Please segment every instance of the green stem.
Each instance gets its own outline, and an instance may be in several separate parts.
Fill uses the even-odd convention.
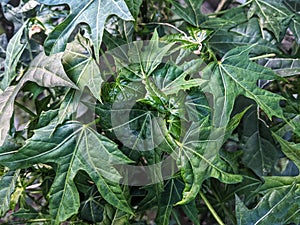
[[[38,116],[36,114],[27,108],[23,105],[19,103],[16,101],[15,102],[16,106],[17,106],[23,110],[24,111],[28,113],[29,115],[30,113],[30,116],[34,117]]]
[[[221,219],[210,203],[206,197],[201,190],[199,193],[201,198],[202,198],[204,202],[208,208],[209,210],[212,214],[218,223],[220,225],[225,225],[225,224]]]
[[[255,60],[260,59],[274,57],[277,55],[274,53],[269,53],[271,54],[266,54],[262,55],[249,58],[251,61]]]

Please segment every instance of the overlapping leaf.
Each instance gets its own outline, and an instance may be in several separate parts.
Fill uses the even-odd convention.
[[[270,68],[279,75],[283,77],[287,77],[296,75],[300,74],[300,61],[299,59],[287,58],[270,58],[268,59],[262,59],[258,61],[258,63],[266,67],[268,67]]]
[[[221,28],[220,27],[216,28],[215,27],[216,31],[209,40],[210,46],[218,52],[219,52],[223,55],[230,50],[236,47],[246,46],[250,46],[254,44],[256,45],[252,48],[251,52],[256,54],[273,53],[280,53],[278,47],[264,37],[261,32],[259,26],[259,22],[257,18],[252,18],[247,21],[236,26],[227,27]],[[268,36],[268,35],[265,31],[265,35]]]
[[[193,122],[187,131],[185,136],[179,145],[179,155],[177,163],[185,183],[185,188],[183,192],[183,199],[176,204],[182,204],[192,201],[198,193],[204,180],[210,177],[216,178],[225,183],[237,183],[243,180],[241,176],[229,173],[230,167],[219,157],[219,150],[224,140],[224,131],[222,128],[214,129],[208,125],[208,120],[199,122]]]
[[[10,207],[10,203],[11,195],[13,192],[15,188],[16,182],[20,172],[20,170],[15,170],[17,171],[10,171],[1,177],[0,182],[0,216],[4,216],[4,214],[8,211]]]
[[[182,192],[184,187],[184,183],[182,183],[182,181],[174,179],[169,179],[171,180],[167,181],[165,187],[164,192],[161,193],[161,198],[158,203],[158,210],[157,214],[156,219],[157,224],[166,225],[168,225],[170,220],[170,216],[172,212],[175,203],[179,201],[182,197]],[[194,201],[182,206],[184,211],[186,214],[195,225],[199,225],[200,224],[198,219],[196,215],[197,215],[197,211],[196,206]]]
[[[100,73],[100,70],[95,60],[92,55],[92,50],[89,41],[83,37],[79,35],[77,35],[74,41],[67,45],[66,51],[64,53],[62,58],[62,62],[66,73],[71,80],[82,90],[86,87],[88,87],[96,99],[100,99],[100,93],[103,79]]]
[[[48,87],[63,86],[77,88],[72,82],[66,75],[62,66],[61,61],[62,54],[55,55],[48,57],[41,53],[33,60],[30,67],[16,86],[9,86],[0,96],[0,119],[1,123],[0,132],[0,145],[2,145],[9,130],[10,126],[10,120],[13,114],[14,101],[18,93],[23,86],[27,81],[31,81],[37,83],[38,85]]]
[[[277,134],[273,133],[274,136],[281,146],[283,152],[289,159],[293,161],[298,168],[299,170],[300,168],[300,144],[297,144],[289,142],[283,139],[279,136]]]
[[[201,10],[201,6],[203,2],[203,0],[187,0],[183,1],[185,2],[187,6],[185,7],[182,6],[182,3],[173,0],[172,3],[174,7],[175,7],[173,11],[179,16],[185,20],[185,21],[194,26],[199,27],[200,23],[204,21],[205,17],[202,13]]]
[[[252,224],[262,225],[277,224],[288,224],[293,222],[298,225],[300,221],[298,214],[300,206],[299,201],[295,200],[300,197],[300,193],[299,189],[296,184],[290,184],[292,185],[277,186],[276,189],[271,189],[265,193],[263,197],[255,208],[250,211],[237,196],[236,204],[237,225]],[[278,184],[278,179],[271,179],[277,184]]]
[[[283,119],[282,109],[279,106],[279,101],[283,99],[282,97],[278,95],[259,88],[256,84],[257,80],[262,79],[266,80],[281,79],[279,76],[274,73],[271,69],[263,67],[249,60],[248,55],[252,47],[239,47],[230,51],[224,56],[220,62],[216,63],[217,62],[210,63],[204,71],[203,79],[207,80],[207,85],[203,87],[203,90],[213,94],[214,102],[214,124],[218,126],[226,126],[229,120],[231,111],[232,111],[235,99],[238,95],[243,95],[255,101],[258,105],[267,115],[271,119],[273,115]]]
[[[105,137],[88,127],[77,122],[68,122],[57,128],[53,135],[52,133],[56,125],[55,121],[47,126],[36,130],[35,133],[20,150],[2,163],[11,168],[24,168],[39,163],[53,163],[57,164],[56,176],[50,191],[50,214],[52,215],[54,224],[58,224],[73,215],[77,213],[80,204],[78,191],[73,180],[79,170],[83,170],[87,172],[95,183],[103,198],[116,207],[127,212],[131,213],[131,209],[128,205],[120,187],[117,183],[121,177],[113,165],[131,162],[122,152],[118,150],[117,145]]]
[[[24,31],[24,29],[27,25],[26,21],[23,25],[13,37],[8,44],[6,53],[5,64],[5,71],[3,75],[3,79],[1,81],[0,86],[3,90],[7,88],[12,80],[16,77],[16,71],[17,65],[22,54],[27,45],[27,43],[21,43],[21,39]]]
[[[46,40],[45,45],[45,50],[47,54],[52,54],[60,52],[64,50],[66,46],[68,39],[78,24],[82,23],[86,23],[90,28],[91,33],[91,37],[95,50],[95,54],[97,59],[99,59],[99,54],[100,46],[102,39],[103,32],[105,27],[105,23],[108,17],[112,15],[116,15],[124,20],[133,20],[133,19],[124,1],[122,0],[117,1],[113,0],[85,0],[81,1],[73,0],[39,0],[38,2],[49,5],[55,5],[68,4],[71,8],[69,16],[51,32]]]
[[[285,33],[284,32],[288,26],[291,29],[295,36],[298,43],[300,42],[300,16],[289,9],[283,0],[274,1],[270,0],[252,0],[251,7],[248,12],[248,18],[250,18],[254,15],[257,15],[260,19],[262,28],[265,28],[272,32],[278,41],[282,39]]]
[[[254,105],[244,118],[243,123],[243,127],[242,137],[244,144],[243,149],[244,151],[242,159],[243,163],[249,168],[250,168],[259,176],[267,175],[270,174],[275,165],[277,161],[279,156],[279,152],[277,149],[270,132],[267,128],[257,117],[257,107]]]
[[[85,87],[88,87],[91,92],[96,99],[100,100],[101,88],[103,81],[99,68],[95,60],[92,55],[92,50],[89,41],[80,35],[77,35],[74,41],[68,44],[62,58],[62,62],[67,75],[79,88],[81,90],[79,91],[70,88],[65,95],[62,103],[60,107],[58,124],[61,124],[65,118],[71,115],[76,112],[80,103],[81,97]]]

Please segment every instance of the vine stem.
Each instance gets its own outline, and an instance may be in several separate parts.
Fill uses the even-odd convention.
[[[220,225],[225,225],[225,224],[221,219],[217,213],[208,200],[202,191],[199,192],[201,198],[202,198],[204,202],[208,208],[209,210],[212,214],[218,223]]]

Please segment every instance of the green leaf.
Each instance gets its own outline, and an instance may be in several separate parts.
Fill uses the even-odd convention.
[[[81,202],[80,213],[81,218],[87,221],[95,223],[97,222],[101,222],[103,219],[104,205],[104,201],[102,200],[101,202],[101,197],[96,187],[95,186],[91,186],[93,187],[88,188],[86,196],[85,197],[84,201]]]
[[[54,224],[58,224],[73,215],[76,214],[80,206],[79,195],[73,180],[79,170],[83,170],[87,172],[96,185],[100,193],[104,199],[115,207],[131,214],[132,212],[124,196],[120,187],[117,183],[121,178],[118,172],[113,166],[115,164],[130,163],[131,161],[118,149],[116,144],[87,126],[76,122],[68,122],[58,128],[52,133],[56,125],[55,121],[47,126],[36,130],[35,133],[17,153],[12,155],[2,163],[11,168],[26,168],[38,163],[53,163],[57,164],[56,176],[50,191],[50,214],[52,215]]]
[[[59,120],[58,118],[57,125],[58,125],[62,124],[65,119],[67,118],[71,119],[69,118],[78,110],[79,100],[80,102],[81,93],[78,91],[73,89],[69,89],[63,97],[62,102],[59,109],[58,116]]]
[[[136,20],[139,14],[141,5],[143,1],[144,0],[124,0],[126,3],[134,19]]]
[[[173,10],[175,14],[182,18],[188,23],[196,27],[199,27],[202,21],[203,22],[205,19],[205,15],[202,14],[201,9],[202,3],[203,5],[203,0],[186,0],[182,1],[186,4],[186,7],[181,6],[184,4],[182,2],[178,2],[174,0],[172,0],[172,4],[175,8]]]
[[[66,46],[68,39],[78,24],[85,23],[89,26],[91,34],[91,38],[95,49],[95,53],[96,59],[99,59],[99,55],[100,45],[102,41],[102,37],[106,21],[108,17],[112,15],[116,15],[124,20],[133,20],[128,8],[123,0],[116,1],[112,0],[92,0],[86,1],[68,0],[39,0],[38,2],[48,5],[55,5],[68,4],[71,8],[69,16],[51,32],[45,42],[45,50],[47,54],[52,54],[60,52],[64,50]]]
[[[142,151],[148,151],[152,150],[162,143],[164,142],[166,134],[166,125],[164,121],[163,115],[160,114],[150,109],[146,106],[142,106],[141,104],[132,105],[132,102],[128,101],[124,101],[122,102],[113,104],[113,108],[112,108],[107,112],[100,110],[100,117],[103,113],[107,114],[106,119],[103,114],[101,123],[106,123],[107,118],[112,121],[112,126],[108,128],[113,131],[119,141],[121,141],[125,146],[135,150]]]
[[[279,157],[279,152],[276,147],[271,134],[269,130],[264,123],[260,121],[257,117],[258,110],[256,105],[254,105],[244,118],[243,123],[242,141],[244,142],[243,150],[244,150],[242,158],[243,163],[249,168],[253,170],[258,176],[261,176],[270,174],[276,163]]]
[[[129,225],[129,217],[130,215],[126,213],[125,212],[118,209],[113,208],[111,205],[106,204],[104,210],[104,216],[103,221],[99,224],[102,225]]]
[[[92,50],[88,40],[81,36],[77,35],[74,41],[68,44],[62,58],[62,62],[66,73],[71,80],[82,90],[86,87],[88,87],[96,99],[100,100],[101,88],[103,81],[100,71],[99,67],[96,61],[92,55]]]
[[[20,58],[27,45],[27,41],[26,43],[21,43],[21,40],[25,27],[26,29],[27,23],[26,21],[22,26],[9,42],[7,48],[6,52],[5,65],[5,70],[3,79],[0,86],[3,90],[7,88],[11,82],[16,76],[16,69]]]
[[[280,49],[269,40],[263,36],[259,28],[259,22],[257,18],[251,18],[251,19],[234,27],[224,28],[223,29],[217,28],[216,31],[209,40],[209,44],[215,51],[220,52],[222,56],[227,52],[236,47],[247,46],[249,47],[252,46],[251,53],[259,55],[267,53],[280,53]]]
[[[273,135],[279,143],[281,146],[283,152],[289,159],[293,161],[298,168],[299,170],[300,168],[300,144],[296,144],[291,142],[286,141],[276,134],[274,132]]]
[[[31,81],[37,83],[38,85],[48,87],[63,86],[77,88],[67,76],[61,64],[61,60],[62,54],[53,55],[49,57],[44,55],[44,53],[41,53],[33,60],[30,67],[16,86],[9,86],[0,96],[0,119],[1,123],[0,132],[0,146],[3,144],[10,127],[10,120],[13,114],[14,101],[17,95],[20,90],[27,81]]]
[[[273,115],[283,119],[283,114],[282,110],[279,106],[279,101],[284,99],[283,97],[268,91],[259,88],[256,84],[257,80],[261,79],[265,80],[282,79],[271,70],[271,69],[263,67],[255,63],[250,61],[248,55],[252,47],[239,47],[230,51],[224,56],[220,62],[214,62],[209,64],[203,71],[203,79],[207,81],[206,85],[203,86],[203,90],[212,93],[214,104],[214,123],[218,126],[226,126],[229,120],[234,105],[235,99],[238,95],[243,95],[255,101],[267,115],[271,120]]]
[[[158,203],[158,209],[156,217],[156,220],[155,220],[157,224],[165,225],[169,225],[170,217],[171,214],[174,206],[172,206],[182,198],[182,192],[184,187],[184,183],[181,181],[177,179],[171,179],[166,182],[164,189],[164,192],[161,193],[161,199]],[[200,224],[198,219],[196,215],[197,211],[194,200],[188,204],[184,205],[182,205],[182,207],[184,211],[194,224],[198,225]]]
[[[224,134],[222,129],[217,129],[213,130],[206,120],[198,122],[193,122],[187,131],[185,136],[179,145],[179,155],[177,161],[178,166],[181,171],[181,174],[185,183],[185,188],[183,192],[183,199],[176,204],[184,204],[193,200],[198,193],[204,180],[213,177],[225,183],[237,183],[242,181],[242,177],[240,175],[236,175],[229,173],[230,167],[219,157],[219,150],[223,142]]]
[[[272,32],[276,38],[278,42],[282,39],[285,33],[286,27],[290,27],[296,38],[297,43],[300,43],[300,17],[297,13],[293,13],[287,6],[284,2],[284,0],[273,1],[271,0],[252,0],[251,7],[248,12],[248,18],[251,18],[253,15],[257,15],[260,19],[260,24],[262,29],[265,28]]]
[[[299,198],[300,193],[298,185],[294,184],[281,186],[277,186],[277,188],[266,191],[260,201],[254,209],[249,210],[237,196],[236,199],[236,212],[238,225],[250,224],[265,225],[273,224],[275,225],[288,224],[293,222],[297,224],[300,222],[298,214],[300,205],[299,202],[294,200]],[[277,179],[270,178],[278,184]]]
[[[263,67],[268,67],[270,68],[279,75],[283,77],[287,77],[296,75],[300,74],[300,61],[299,59],[285,58],[270,58],[266,59],[262,59],[258,61],[259,64],[265,66]]]
[[[186,62],[182,65],[177,66],[170,62],[160,69],[156,70],[153,74],[154,83],[158,89],[166,95],[178,94],[179,91],[183,90],[187,90],[193,87],[199,87],[204,81],[198,78],[191,79],[187,79],[187,76],[191,76],[200,70],[201,66],[203,66],[203,62],[199,59],[195,59],[188,62]]]
[[[10,171],[1,177],[0,182],[0,215],[1,217],[5,215],[5,214],[10,208],[10,198],[15,188],[16,182],[19,176],[20,172],[20,170],[15,170],[17,171]]]

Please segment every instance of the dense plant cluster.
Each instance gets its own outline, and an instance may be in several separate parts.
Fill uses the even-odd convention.
[[[98,224],[105,225],[136,224],[178,225],[223,224],[251,225],[256,224],[300,224],[300,182],[299,171],[300,165],[299,86],[300,3],[296,0],[171,0],[0,0],[0,224]]]

